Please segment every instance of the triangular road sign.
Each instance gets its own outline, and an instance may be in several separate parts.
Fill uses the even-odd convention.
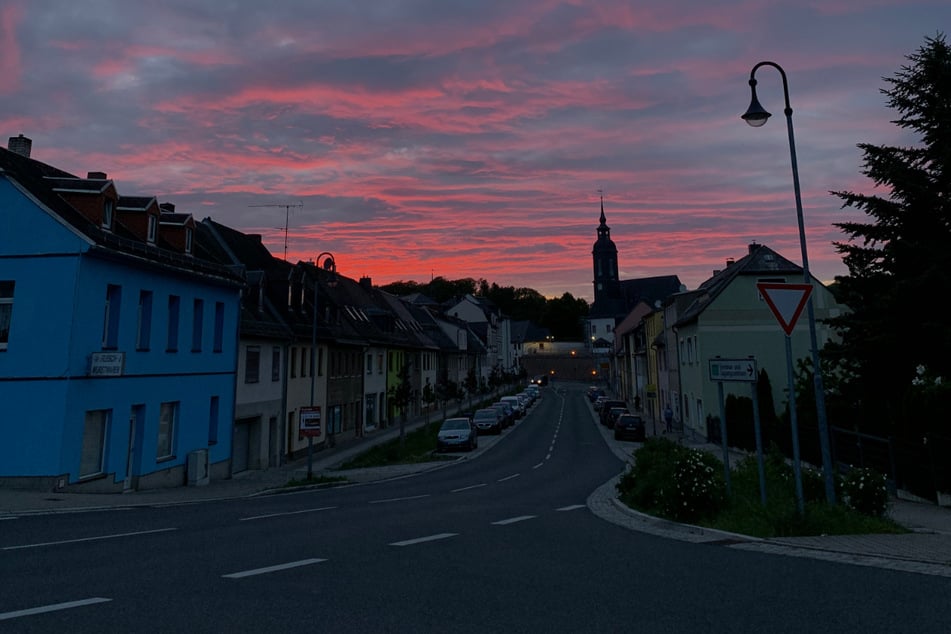
[[[812,286],[808,284],[762,283],[756,283],[757,288],[763,297],[787,336],[791,335],[796,323],[802,312],[812,292]]]

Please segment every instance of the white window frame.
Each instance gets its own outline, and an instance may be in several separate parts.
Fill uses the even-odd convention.
[[[105,229],[111,229],[113,224],[114,210],[114,201],[108,198],[104,201],[103,208],[103,214],[102,227]]]
[[[163,402],[160,406],[156,445],[156,457],[157,461],[167,460],[175,457],[175,436],[179,413],[179,402]]]
[[[8,346],[10,332],[12,328],[12,314],[15,286],[15,282],[11,280],[0,280],[0,288],[9,290],[0,290],[0,351],[5,351]]]
[[[147,227],[147,242],[150,244],[155,244],[157,237],[157,231],[158,221],[157,217],[153,214],[148,214]]]

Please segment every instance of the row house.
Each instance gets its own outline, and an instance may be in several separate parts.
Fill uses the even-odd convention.
[[[654,420],[662,419],[662,411],[669,406],[676,422],[687,434],[706,435],[708,418],[719,416],[718,383],[710,379],[709,362],[713,359],[755,359],[757,370],[766,372],[771,380],[776,405],[786,403],[787,372],[784,333],[756,286],[760,282],[798,284],[803,282],[802,268],[764,245],[752,243],[743,258],[727,260],[725,268],[717,271],[696,289],[672,294],[651,310],[639,305],[618,327],[619,336],[612,373],[629,403],[637,396]],[[819,348],[835,336],[825,320],[842,314],[847,308],[836,301],[831,291],[813,276],[811,284]],[[793,359],[811,358],[809,330],[804,316],[789,336]],[[751,383],[723,382],[724,394],[749,397]]]
[[[160,206],[154,197],[122,195],[106,173],[90,172],[82,178],[31,158],[32,144],[22,136],[0,151],[0,400],[5,406],[0,422],[0,481],[9,486],[112,491],[175,485],[229,475],[232,444],[230,433],[235,401],[236,338],[242,277],[238,271],[193,256],[194,219]]]

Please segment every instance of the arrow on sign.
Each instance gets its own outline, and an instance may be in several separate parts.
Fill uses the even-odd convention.
[[[787,336],[791,335],[796,323],[802,312],[812,292],[812,286],[808,284],[760,283],[755,284]]]

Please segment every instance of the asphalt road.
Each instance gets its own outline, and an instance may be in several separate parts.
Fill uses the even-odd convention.
[[[274,496],[169,507],[33,516],[0,525],[0,632],[830,632],[951,632],[951,579],[673,541],[628,530],[595,517],[584,504],[590,492],[621,471],[623,465],[604,444],[579,390],[549,395],[500,442],[478,457],[409,478]]]

